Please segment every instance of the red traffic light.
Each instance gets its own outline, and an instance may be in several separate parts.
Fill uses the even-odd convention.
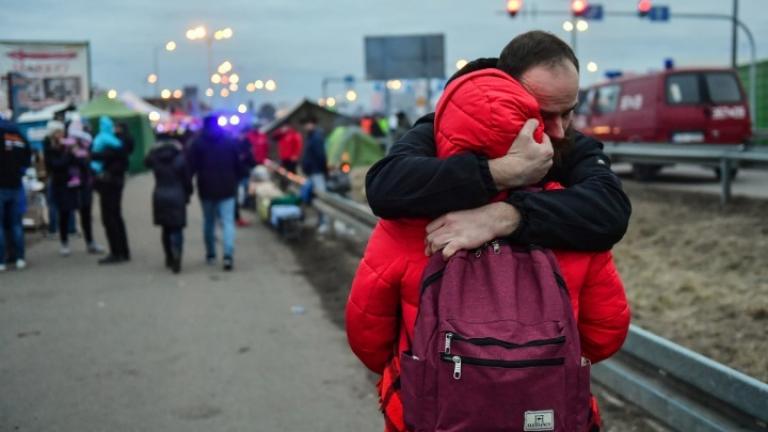
[[[643,17],[647,16],[650,11],[652,7],[652,3],[651,0],[639,0],[638,4],[637,5],[637,9],[639,16]]]
[[[506,3],[506,9],[509,16],[513,17],[522,9],[523,1],[524,0],[507,0]]]
[[[587,0],[572,0],[571,5],[571,9],[573,16],[583,16],[588,8],[588,4]]]

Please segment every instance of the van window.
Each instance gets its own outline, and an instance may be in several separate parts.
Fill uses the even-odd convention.
[[[602,114],[611,113],[617,110],[619,91],[619,85],[609,85],[611,86],[600,87],[597,91],[597,113]]]
[[[729,73],[709,73],[705,74],[708,92],[712,103],[732,103],[741,102],[741,93],[735,76]]]
[[[670,104],[695,104],[701,102],[700,90],[698,76],[695,74],[676,74],[668,76],[667,81],[667,102]]]
[[[590,115],[592,108],[594,104],[595,94],[596,90],[594,88],[587,91],[579,91],[579,105],[576,111],[578,114],[585,115]]]

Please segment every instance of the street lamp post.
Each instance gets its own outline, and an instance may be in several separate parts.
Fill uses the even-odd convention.
[[[153,64],[152,71],[147,77],[147,82],[153,86],[154,92],[153,92],[156,97],[159,96],[159,79],[160,75],[159,66],[159,54],[161,47],[157,46],[153,46]],[[176,43],[173,41],[168,41],[164,46],[165,51],[171,52],[176,49]]]
[[[563,23],[563,29],[567,32],[571,32],[571,47],[575,55],[577,55],[577,32],[584,32],[588,30],[589,26],[588,21],[580,19],[574,20],[568,20]]]
[[[207,64],[207,70],[206,83],[213,73],[213,54],[212,49],[214,40],[219,40],[230,39],[233,35],[233,30],[229,27],[217,30],[212,33],[207,31],[206,27],[201,25],[186,31],[186,38],[191,41],[204,40],[206,44]]]

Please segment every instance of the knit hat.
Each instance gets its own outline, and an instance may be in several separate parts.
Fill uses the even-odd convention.
[[[71,121],[67,130],[68,136],[82,140],[88,143],[92,142],[92,137],[89,133],[84,131],[84,127],[81,119],[79,116],[75,116]]]

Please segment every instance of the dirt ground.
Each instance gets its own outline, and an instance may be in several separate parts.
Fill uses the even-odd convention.
[[[768,217],[768,200],[735,199],[722,209],[716,195],[662,191],[655,190],[630,182],[625,182],[625,189],[633,202],[633,213],[627,234],[614,250],[615,259],[622,275],[633,311],[633,323],[763,381],[768,381],[768,338]]]

